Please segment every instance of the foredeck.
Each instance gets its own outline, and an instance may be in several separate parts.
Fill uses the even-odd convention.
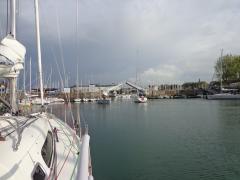
[[[41,152],[42,148],[47,136],[48,132],[53,132],[54,127],[55,128],[58,139],[55,150],[56,156],[56,169],[56,175],[58,179],[69,179],[76,176],[76,172],[75,169],[79,155],[79,138],[75,135],[74,131],[60,120],[53,116],[52,117],[45,113],[34,116],[25,117],[17,116],[0,116],[0,130],[1,134],[0,141],[0,148],[1,152],[0,157],[1,161],[0,162],[0,179],[32,179],[33,172],[36,165],[40,164],[46,176],[50,174],[52,170],[47,166],[43,159]]]

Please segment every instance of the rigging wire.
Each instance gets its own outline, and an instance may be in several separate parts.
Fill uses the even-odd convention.
[[[82,120],[83,124],[83,125],[86,131],[88,129],[88,125],[86,121],[85,114],[83,113],[80,114],[80,119]],[[83,107],[83,111],[84,113],[84,109]]]
[[[61,63],[63,71],[60,70],[60,67],[57,58],[56,54],[52,46],[50,47],[53,58],[57,67],[57,69],[62,87],[63,89],[64,85],[68,85],[66,74],[65,66],[64,61],[63,51],[61,34],[60,30],[59,15],[57,7],[56,9],[56,16],[57,22],[56,20],[57,26],[57,33],[58,47],[60,51],[60,55]],[[77,124],[73,123],[79,121],[79,128],[81,127],[80,124],[80,108],[78,108],[77,121],[74,120],[74,117],[71,104],[68,105],[70,106],[65,106],[65,108],[68,108],[70,112],[71,119],[73,124],[73,128],[75,129]],[[76,12],[77,10],[76,25],[76,31],[78,31],[78,0],[77,1],[77,7]],[[77,32],[76,47],[76,55],[78,61],[79,57],[79,56],[77,52],[78,48],[78,34]],[[67,102],[70,102],[70,97],[66,94],[68,93],[64,92],[65,100],[66,98]],[[84,117],[83,118],[83,124],[86,129],[87,125],[87,124]],[[45,20],[46,23],[49,23],[47,22],[49,21]]]
[[[58,9],[56,9],[57,23],[57,28],[58,42],[60,51],[60,55],[63,69],[63,73],[65,78],[64,80],[65,80],[64,84],[67,83],[68,86],[68,82],[66,82],[66,74],[65,68],[64,61],[62,46],[61,36],[59,22],[59,18]],[[74,129],[76,129],[77,123],[75,124],[74,122],[78,122],[79,124],[79,128],[81,128],[80,125],[80,108],[78,108],[77,120],[75,121],[74,118],[71,106],[71,103],[69,109],[71,114],[71,118],[72,117]],[[78,48],[78,0],[77,0],[77,4],[76,8],[77,12],[76,23],[76,29],[77,33],[76,31],[77,36],[76,41],[76,51],[77,55],[76,56],[78,61],[79,57],[77,52]],[[65,94],[66,98],[68,98],[66,92]],[[85,124],[87,123],[84,123],[85,127],[86,126]],[[69,100],[70,102],[70,97]]]
[[[9,22],[9,0],[7,0],[7,14],[6,27],[6,36],[8,34]]]
[[[62,88],[64,88],[65,85],[68,85],[68,83],[66,79],[67,79],[66,76],[66,72],[65,68],[64,59],[62,45],[61,35],[60,30],[59,21],[59,17],[57,7],[56,9],[57,25],[57,32],[58,44],[60,52],[60,57],[62,65],[63,70],[63,74],[64,78],[62,76],[60,70],[58,62],[57,64],[57,59],[55,54],[52,48],[51,49],[54,56],[55,61],[57,65],[59,74],[60,76]],[[70,96],[69,98],[65,92],[64,93],[65,97],[68,103],[69,101],[70,103]]]
[[[59,65],[57,59],[56,55],[51,47],[51,51],[54,57],[54,58],[57,68],[60,78],[60,82],[62,86],[64,82],[63,79],[62,74],[61,74]],[[70,103],[70,99],[64,91],[64,95],[68,103],[69,101]]]
[[[64,81],[64,86],[67,86],[68,84],[66,81],[66,72],[65,68],[64,59],[62,45],[61,35],[60,30],[59,19],[58,8],[56,8],[56,14],[57,22],[56,20],[57,24],[57,34],[58,42],[60,53],[60,57],[63,69]]]
[[[56,55],[53,50],[52,45],[51,48],[51,52],[53,56],[53,58],[57,67],[57,69],[60,79],[61,86],[63,86],[63,80],[60,69],[57,59]]]
[[[56,54],[54,52],[52,47],[51,46],[51,51],[54,57],[53,60],[54,58],[57,68],[60,78],[60,81],[63,86],[64,82],[60,69],[57,59]],[[75,130],[74,118],[71,106],[71,103],[69,109],[71,115],[72,125],[73,123],[73,127]],[[70,102],[70,99],[64,91],[65,100],[66,98],[67,102]],[[64,107],[67,108],[67,106]]]
[[[46,76],[47,80],[46,78],[46,83],[45,84],[48,89],[48,85],[50,85],[51,81],[52,72],[52,68],[51,67],[50,74],[48,75],[48,79]]]
[[[77,67],[77,98],[79,98],[79,76],[78,72],[79,72],[78,66],[79,56],[78,50],[79,48],[79,40],[78,25],[79,27],[78,22],[79,6],[78,0],[76,0],[76,51]],[[78,103],[77,105],[77,113],[76,124],[78,132],[79,137],[81,138],[81,131],[82,133],[81,126],[80,110],[80,106]]]

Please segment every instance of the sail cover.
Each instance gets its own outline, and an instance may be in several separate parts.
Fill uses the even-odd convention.
[[[21,69],[23,69],[24,58],[25,56],[26,50],[24,46],[14,38],[10,35],[7,35],[0,43],[0,76],[8,76],[8,74],[18,74]]]

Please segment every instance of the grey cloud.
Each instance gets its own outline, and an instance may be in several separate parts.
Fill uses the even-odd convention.
[[[59,46],[57,16],[59,19],[59,23],[64,59],[66,70],[70,77],[71,84],[75,83],[77,60],[79,64],[81,79],[105,83],[130,79],[134,77],[137,69],[140,77],[147,83],[154,81],[163,83],[168,81],[175,82],[180,82],[198,80],[198,78],[205,80],[211,80],[213,72],[213,67],[216,60],[220,53],[220,49],[223,47],[226,53],[240,54],[239,53],[240,26],[238,22],[240,15],[240,2],[237,0],[181,0],[183,1],[175,0],[170,1],[166,0],[79,0],[79,17],[78,36],[76,33],[76,1],[72,0],[46,1],[40,1],[40,7],[42,42],[45,72],[49,72],[50,66],[55,66],[54,57],[51,49],[53,49],[60,65],[61,63]],[[33,2],[29,0],[22,0],[20,6],[20,11],[18,27],[19,33],[19,37],[26,45],[31,56],[35,57],[35,43],[33,7]],[[2,17],[1,18],[0,25],[5,23]],[[59,77],[55,72],[55,80]],[[78,38],[78,45],[76,45],[76,38]],[[1,28],[0,32],[5,28]]]

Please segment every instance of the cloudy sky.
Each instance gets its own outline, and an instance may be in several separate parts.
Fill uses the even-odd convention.
[[[79,79],[86,83],[90,81],[96,83],[105,83],[118,82],[128,80],[135,80],[137,71],[138,81],[143,84],[164,83],[180,83],[188,81],[196,81],[200,78],[202,80],[211,81],[214,70],[214,64],[220,54],[220,49],[223,48],[225,53],[240,54],[240,0],[234,0],[122,0],[79,0],[77,9],[77,0],[40,0],[40,15],[42,48],[44,72],[45,76],[49,76],[51,67],[53,68],[54,79],[59,79],[59,75],[58,68],[62,74],[64,74],[63,63],[65,67],[65,73],[69,78],[70,84],[73,84],[76,80],[77,63],[79,66]],[[35,45],[34,12],[33,0],[20,0],[18,12],[17,38],[27,47],[26,64],[28,64],[30,55],[36,62]],[[6,31],[6,0],[0,0],[0,37],[3,37]]]

